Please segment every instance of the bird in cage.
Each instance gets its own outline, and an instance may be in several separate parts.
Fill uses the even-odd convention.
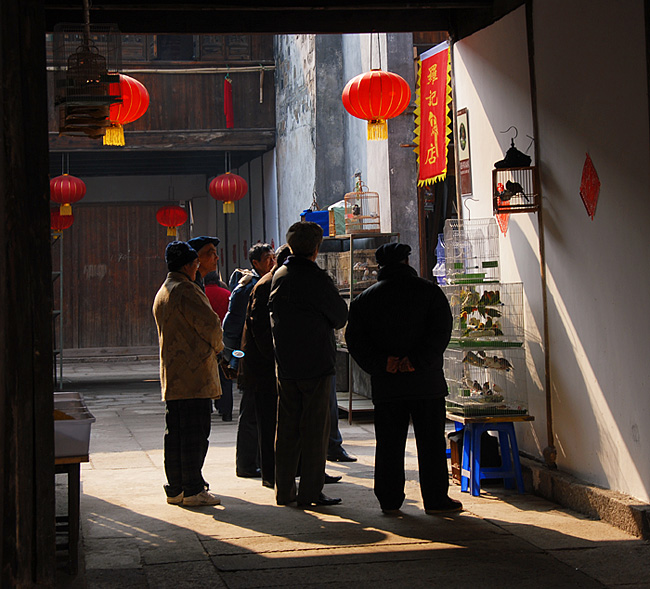
[[[360,216],[361,214],[360,206],[358,204],[354,204],[352,208],[352,214],[355,216]]]

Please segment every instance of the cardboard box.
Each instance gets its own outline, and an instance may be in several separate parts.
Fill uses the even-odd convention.
[[[54,400],[55,458],[60,458],[74,456],[83,456],[88,455],[91,426],[97,419],[90,413],[84,402],[81,394],[76,392],[62,392],[54,394]]]

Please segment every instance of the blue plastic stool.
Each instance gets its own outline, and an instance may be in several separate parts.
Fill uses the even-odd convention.
[[[516,483],[519,494],[524,492],[524,487],[518,448],[514,426],[513,422],[482,422],[466,422],[463,439],[463,453],[461,475],[461,491],[466,492],[470,489],[472,496],[480,496],[480,479],[495,478],[503,478],[505,489],[513,489]],[[487,431],[498,431],[502,467],[481,467],[480,463],[481,447],[481,435]]]
[[[455,421],[454,420],[455,431],[458,431],[463,429],[463,425],[462,424]],[[448,448],[446,450],[446,456],[447,458],[451,458],[451,450],[452,449]]]

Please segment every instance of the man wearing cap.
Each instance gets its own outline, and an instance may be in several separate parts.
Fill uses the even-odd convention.
[[[169,272],[154,301],[153,310],[158,332],[160,351],[160,372],[162,397],[166,404],[164,447],[164,465],[168,483],[164,486],[168,504],[191,506],[219,505],[221,499],[206,490],[202,470],[208,448],[211,425],[211,404],[221,393],[218,371],[218,355],[223,348],[222,333],[219,318],[212,309],[206,295],[194,282],[199,266],[198,253],[185,242],[176,241],[169,243],[165,251],[165,259]]]
[[[322,493],[330,427],[330,386],[335,373],[336,350],[334,330],[344,327],[347,317],[347,306],[327,272],[319,268],[315,261],[322,241],[323,232],[320,226],[311,222],[297,222],[288,229],[286,239],[292,253],[283,266],[276,271],[273,277],[269,302],[274,350],[277,368],[279,401],[276,441],[276,503],[284,506],[297,500],[299,506],[332,505],[339,503],[341,499],[329,498]],[[295,477],[300,459],[301,475],[299,488],[296,493]]]
[[[405,244],[391,243],[377,248],[376,257],[379,266],[378,281],[360,294],[351,302],[346,333],[348,351],[363,370],[370,374],[374,415],[376,442],[374,491],[383,511],[388,514],[398,512],[405,498],[404,454],[409,425],[412,420],[417,446],[421,493],[426,514],[460,511],[463,504],[448,497],[448,474],[445,433],[445,397],[448,392],[443,370],[443,354],[451,336],[452,318],[450,308],[444,293],[436,284],[420,278],[407,261],[412,248]]]

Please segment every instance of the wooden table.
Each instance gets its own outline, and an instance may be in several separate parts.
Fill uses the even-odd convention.
[[[57,550],[68,550],[68,572],[72,575],[76,575],[78,570],[80,511],[80,463],[89,461],[88,455],[83,456],[65,457],[55,458],[55,474],[67,474],[67,515],[56,516],[56,530],[57,538],[61,535],[66,535],[66,540],[56,545]]]

